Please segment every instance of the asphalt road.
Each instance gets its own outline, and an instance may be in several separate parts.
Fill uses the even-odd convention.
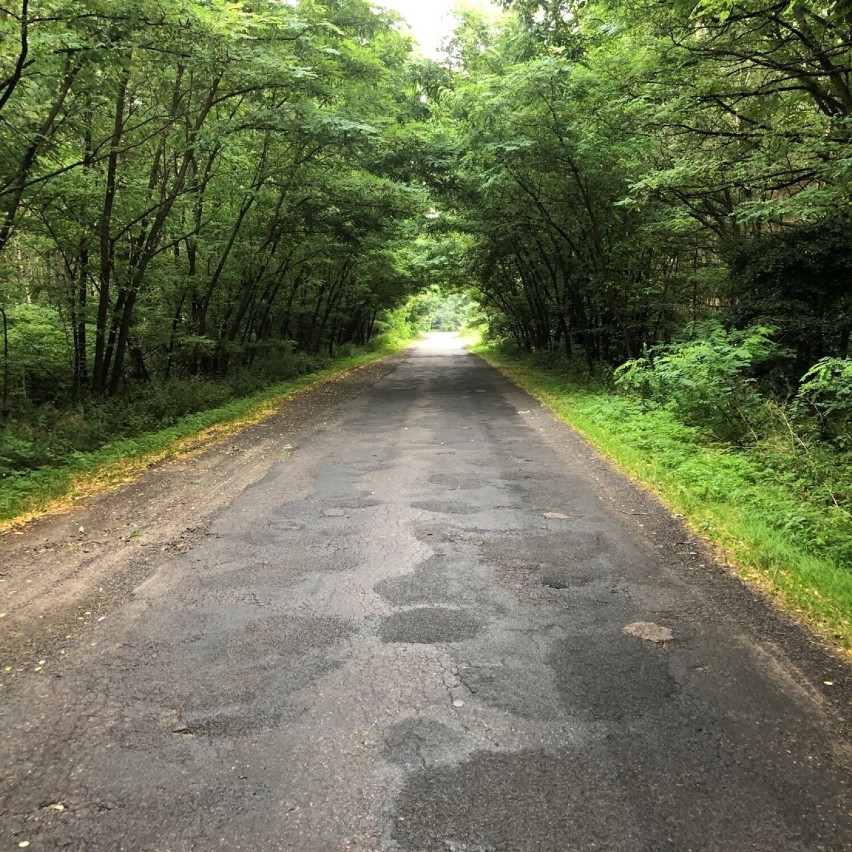
[[[43,850],[397,850],[401,852],[561,852],[565,850],[852,850],[847,665],[832,657],[725,573],[654,500],[618,475],[573,433],[476,357],[437,342],[298,398],[274,420],[199,458],[159,467],[136,484],[63,517],[36,524],[1,547],[5,678],[0,696],[0,849]]]

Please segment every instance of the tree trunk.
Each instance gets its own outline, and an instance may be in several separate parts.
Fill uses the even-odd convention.
[[[116,96],[113,128],[107,165],[106,184],[98,230],[100,253],[98,306],[95,335],[95,352],[92,379],[92,391],[96,394],[102,394],[105,388],[107,375],[106,355],[107,335],[110,301],[110,288],[113,265],[113,243],[111,237],[112,216],[116,192],[116,178],[118,162],[118,149],[124,126],[124,115],[129,77],[129,72],[125,72],[121,79]]]
[[[9,363],[8,324],[5,306],[0,306],[0,320],[2,320],[3,344],[2,396],[0,407],[0,414],[5,419],[8,415],[9,411],[8,407]]]

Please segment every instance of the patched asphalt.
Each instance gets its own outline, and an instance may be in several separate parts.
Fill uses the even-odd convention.
[[[145,546],[123,561],[128,542],[102,544],[114,593],[75,622],[66,599],[45,589],[15,611],[16,631],[3,646],[13,664],[0,692],[0,849],[65,850],[374,850],[384,852],[562,852],[566,850],[852,850],[852,755],[848,735],[850,668],[732,577],[654,499],[619,475],[576,435],[482,361],[436,335],[327,405],[308,395],[292,404],[299,425],[243,438],[240,449],[252,463],[240,480],[238,459],[204,461],[219,478],[167,466],[72,519],[85,529],[169,482],[198,506],[191,538],[156,532],[157,511],[146,504]],[[44,571],[61,570],[62,520],[31,529],[4,550],[4,594],[37,577],[41,547]],[[99,576],[97,564],[76,550],[69,577]]]

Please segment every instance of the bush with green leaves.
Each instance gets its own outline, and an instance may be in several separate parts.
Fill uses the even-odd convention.
[[[72,357],[59,313],[52,308],[36,304],[23,303],[7,310],[8,346],[8,395],[21,405],[48,400],[60,401],[68,385],[65,380]]]
[[[792,355],[781,368],[790,382],[794,383],[804,371],[821,359],[844,354],[848,348],[850,319],[852,315],[852,288],[848,285],[852,274],[852,253],[849,236],[852,220],[847,212],[842,212],[813,223],[788,226],[776,232],[764,233],[738,244],[731,256],[731,275],[722,290],[729,306],[726,310],[727,322],[740,327],[761,323],[770,323],[778,329],[777,338]]]
[[[0,480],[14,476],[24,476],[36,469],[64,465],[74,454],[95,452],[111,441],[125,440],[173,426],[188,416],[215,409],[279,383],[317,372],[332,363],[329,358],[302,352],[282,353],[249,369],[234,371],[226,378],[215,379],[192,376],[161,383],[151,383],[134,386],[123,395],[107,399],[88,398],[75,406],[58,406],[49,402],[31,405],[23,415],[9,418],[0,424]]]
[[[684,423],[701,428],[715,438],[736,443],[747,443],[756,438],[766,415],[765,405],[755,387],[753,368],[778,353],[772,338],[774,328],[766,326],[756,326],[743,330],[728,330],[714,323],[698,325],[694,339],[658,346],[648,350],[642,357],[625,362],[615,371],[615,384],[621,391],[640,396],[673,411]]]
[[[793,408],[795,413],[800,414],[806,412],[816,417],[823,437],[842,449],[852,449],[852,358],[830,358],[822,358],[803,376]]]

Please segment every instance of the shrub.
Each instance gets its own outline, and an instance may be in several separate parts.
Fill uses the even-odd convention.
[[[803,376],[794,405],[794,412],[800,414],[807,412],[815,416],[819,424],[823,437],[842,449],[852,449],[852,358],[824,358],[819,361]]]
[[[9,393],[19,407],[24,400],[39,401],[49,399],[63,400],[62,389],[68,384],[65,380],[68,372],[71,356],[59,314],[53,309],[33,304],[22,304],[8,310],[9,340]]]
[[[615,382],[619,390],[638,395],[670,409],[686,424],[699,427],[720,440],[742,443],[744,439],[755,438],[765,413],[761,398],[755,388],[751,371],[754,366],[776,354],[777,348],[771,339],[774,329],[766,326],[756,326],[740,331],[729,331],[717,324],[707,324],[698,328],[700,336],[691,340],[658,346],[648,351],[643,357],[626,362],[615,371]]]

